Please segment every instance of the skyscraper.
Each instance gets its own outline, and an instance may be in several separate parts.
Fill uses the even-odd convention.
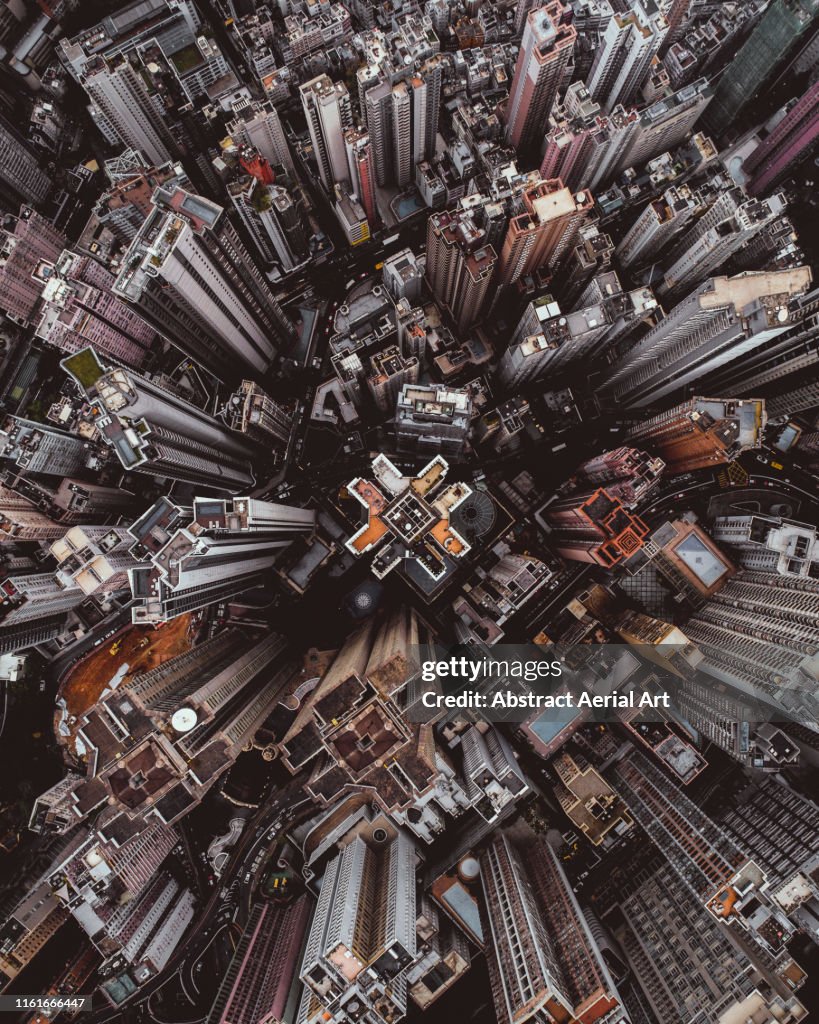
[[[378,224],[379,218],[375,191],[376,181],[376,172],[373,156],[373,150],[369,134],[361,129],[353,128],[345,130],[345,142],[352,190],[359,200],[370,224]]]
[[[353,126],[349,95],[345,83],[334,83],[325,73],[299,86],[299,91],[313,146],[313,151],[321,179],[326,189],[331,192],[335,183],[350,183],[344,141],[344,130]]]
[[[585,461],[576,471],[573,478],[577,487],[583,489],[587,486],[604,486],[610,498],[621,501],[627,508],[634,508],[648,496],[659,485],[665,466],[664,460],[634,448],[620,447]]]
[[[819,0],[773,0],[749,37],[718,80],[711,105],[705,116],[706,123],[714,133],[723,133],[764,90],[777,70],[792,56],[797,45],[813,27],[819,14]]]
[[[619,103],[626,104],[632,101],[649,72],[652,59],[662,44],[667,26],[666,20],[655,0],[638,0],[624,13],[615,13],[606,26],[588,80],[588,88],[592,97],[610,110]]]
[[[74,526],[50,545],[50,552],[58,563],[57,579],[63,586],[78,586],[84,595],[108,596],[129,590],[128,570],[139,564],[130,552],[134,540],[124,527],[94,526]]]
[[[40,473],[52,476],[64,476],[73,475],[87,468],[91,463],[93,456],[92,446],[80,438],[55,427],[13,416],[6,416],[0,423],[0,458],[10,459],[17,467],[31,473]]]
[[[269,581],[271,569],[279,554],[298,534],[312,533],[315,525],[316,511],[247,498],[224,500],[194,498],[192,507],[177,506],[163,497],[128,529],[135,542],[131,551],[137,559],[149,564],[132,568],[129,574],[135,604],[131,612],[134,623],[158,623],[222,600],[233,598]]]
[[[216,999],[207,1018],[207,1024],[259,1024],[263,1021],[283,1021],[292,985],[297,971],[299,951],[310,919],[311,902],[304,893],[292,903],[284,905],[262,900],[254,906],[230,964],[222,979]]]
[[[667,620],[677,616],[681,608],[691,611],[701,607],[707,599],[717,593],[735,571],[733,564],[703,529],[689,520],[683,518],[663,523],[651,533],[640,557],[626,567],[629,572],[620,574],[618,584],[622,590],[645,607],[654,616]]]
[[[751,851],[736,843],[730,833],[711,818],[642,753],[632,750],[619,759],[613,769],[614,783],[635,817],[690,895],[708,909],[714,918],[724,923],[726,933],[748,962],[748,967],[765,974],[769,982],[780,995],[787,996],[804,981],[805,974],[790,957],[786,944],[794,930],[769,886],[765,872],[752,860]]]
[[[693,896],[705,903],[728,882],[747,858],[728,836],[645,755],[635,750],[631,750],[615,764],[613,772],[614,783],[637,821],[645,830],[683,881]]]
[[[568,335],[564,325],[547,325],[543,332],[523,338],[509,347],[503,355],[498,368],[498,377],[503,386],[509,389],[515,388],[525,381],[538,378],[546,373],[549,363],[560,344]]]
[[[362,104],[372,148],[372,158],[376,179],[380,185],[394,182],[403,188],[415,180],[415,165],[434,156],[440,108],[440,93],[443,68],[438,55],[430,57],[416,72],[404,67],[366,90]]]
[[[819,288],[814,287],[792,300],[789,326],[775,341],[727,364],[723,370],[715,376],[712,388],[722,390],[727,385],[729,394],[735,387],[738,393],[769,393],[768,408],[772,419],[794,414],[819,404],[817,384],[814,379],[819,365],[819,347],[816,340],[814,318],[819,309]]]
[[[115,278],[105,267],[90,258],[65,250],[58,258],[42,288],[42,308],[35,334],[65,353],[74,353],[91,345],[104,356],[138,369],[146,362],[157,340],[154,330],[111,291]]]
[[[399,393],[395,413],[396,439],[399,451],[416,453],[424,458],[440,453],[449,459],[463,454],[469,438],[472,403],[469,393],[464,390],[452,389],[440,384],[428,386],[405,384]]]
[[[815,562],[819,561],[819,543],[815,526],[765,514],[738,513],[718,516],[714,519],[711,531],[715,540],[732,548],[735,560],[744,568],[779,573],[785,575],[807,576],[813,573]]]
[[[367,241],[371,235],[369,224],[364,207],[346,185],[336,184],[333,188],[332,194],[333,200],[333,209],[348,244],[354,246]]]
[[[260,449],[248,436],[232,431],[208,412],[190,404],[146,378],[121,368],[110,369],[100,362],[92,349],[86,349],[62,361],[64,368],[76,382],[90,403],[99,429],[125,469],[189,482],[224,490],[247,487],[255,481],[250,460]],[[71,439],[81,445],[79,438]]]
[[[258,374],[268,370],[280,346],[288,344],[295,336],[293,325],[283,312],[269,286],[220,206],[177,186],[172,189],[158,188],[153,195],[154,210],[149,214],[123,258],[123,265],[113,289],[116,294],[134,306],[139,315],[166,339],[222,379],[235,380],[246,369]]]
[[[511,831],[498,835],[480,856],[481,878],[486,910],[481,919],[488,946],[487,961],[497,1020],[503,1024],[527,1021],[573,1019],[592,1022],[600,1020],[620,1024],[626,1020],[614,981],[558,859],[547,841],[521,829],[522,835],[514,837]]]
[[[385,80],[368,89],[364,97],[363,108],[371,144],[373,164],[377,183],[382,186],[392,181],[394,152],[393,139],[393,109],[392,86]]]
[[[127,839],[144,837],[147,855],[151,856],[150,830],[174,824],[196,806],[209,789],[230,766],[270,712],[296,666],[285,656],[286,642],[276,633],[251,640],[237,630],[227,630],[144,673],[134,677],[125,691],[109,691],[86,712],[80,724],[80,734],[89,752],[85,777],[62,780],[35,801],[29,826],[40,832],[70,832],[82,819],[93,818],[95,831],[106,841],[123,846]],[[124,736],[121,723],[128,722],[128,733]]]
[[[127,150],[115,158],[105,161],[105,170],[111,185],[98,199],[93,214],[114,236],[116,243],[126,246],[131,243],[145,220],[153,210],[152,199],[155,189],[164,185],[171,189],[175,184],[189,189],[190,182],[180,163],[168,162],[158,167],[152,167],[141,154],[132,150]],[[99,246],[99,238],[94,239]]]
[[[618,174],[630,167],[640,165],[679,145],[687,140],[694,125],[709,102],[712,94],[706,78],[701,78],[670,95],[656,101],[638,113],[634,107],[617,104],[605,116],[583,90],[582,83],[574,83],[567,91],[564,104],[552,120],[552,126],[546,134],[546,146],[541,168],[543,178],[559,177],[573,190],[584,188],[602,189]]]
[[[506,109],[507,141],[517,149],[526,150],[538,147],[544,132],[568,63],[572,56],[577,33],[570,21],[570,11],[558,0],[554,0],[528,13]]]
[[[0,202],[5,212],[11,212],[17,202],[40,204],[45,200],[51,187],[50,178],[42,168],[36,154],[12,125],[4,117],[0,116],[0,180],[4,187]]]
[[[413,122],[420,112],[426,109],[423,97],[423,82],[417,78],[413,80],[398,82],[392,89],[393,159],[394,180],[401,187],[405,187],[410,181],[414,171],[413,150],[414,135]]]
[[[480,316],[491,286],[497,261],[495,249],[487,243],[485,231],[477,226],[470,212],[444,212],[430,215],[427,231],[427,281],[435,297],[447,307],[458,328],[463,331],[473,324]]]
[[[48,272],[57,259],[66,243],[64,236],[47,220],[28,206],[22,206],[17,217],[9,217],[0,223],[0,308],[11,320],[24,325],[34,322],[39,308],[42,291]]]
[[[112,515],[121,515],[133,507],[134,494],[125,489],[95,483],[73,477],[67,477],[46,479],[42,477],[17,476],[12,485],[27,502],[34,503],[57,523],[69,525],[77,523],[88,524],[97,523]]]
[[[34,506],[30,501],[0,484],[0,534],[8,539],[16,538],[22,540],[51,540],[61,536],[65,531],[63,527]]]
[[[195,36],[201,26],[201,18],[194,4],[188,0],[132,0],[117,11],[116,15],[82,30],[74,36],[62,39],[59,46],[60,60],[78,82],[86,63],[100,54],[112,60],[121,54],[131,53],[142,44],[155,40],[166,53],[174,53],[196,40]]]
[[[41,874],[39,878],[31,880],[28,889],[18,902],[10,907],[2,927],[5,939],[0,956],[0,987],[5,988],[28,964],[65,923],[70,915],[53,892],[48,879]]]
[[[659,198],[648,204],[617,246],[615,253],[624,267],[641,266],[653,262],[659,254],[684,228],[697,212],[698,204],[695,196],[686,184],[666,190]]]
[[[0,588],[0,619],[4,630],[41,619],[47,620],[52,616],[65,614],[85,599],[86,595],[74,581],[59,581],[53,572],[41,572],[22,575],[6,576]]]
[[[635,128],[630,135],[628,147],[622,154],[610,174],[618,173],[630,166],[639,166],[663,153],[690,141],[693,129],[710,102],[713,94],[707,79],[702,77],[672,93],[657,100],[639,113]]]
[[[126,56],[109,63],[99,58],[85,66],[81,82],[92,102],[91,115],[100,122],[99,126],[107,135],[111,130],[123,145],[140,152],[155,166],[165,163],[176,146],[152,99],[145,81]]]
[[[403,833],[376,820],[374,824],[362,830],[329,861],[324,872],[317,906],[310,929],[299,975],[305,987],[303,1001],[304,1019],[312,1020],[304,1001],[318,1003],[318,1011],[348,1017],[367,1008],[389,1021],[399,1021],[407,1009],[407,983],[402,973],[416,958],[416,899],[414,843]]]
[[[614,249],[614,244],[610,235],[600,230],[599,224],[592,220],[580,225],[577,233],[570,243],[570,247],[557,263],[553,277],[555,289],[565,296],[568,302],[574,302],[594,278],[609,270]]]
[[[689,296],[677,305],[641,340],[611,367],[601,385],[603,400],[630,408],[646,406],[700,378],[705,378],[725,364],[765,344],[788,328],[790,317],[789,307],[792,299],[807,290],[812,274],[807,266],[792,270],[748,273],[734,277],[716,277],[705,281]]]
[[[730,580],[690,619],[685,628],[686,634],[705,655],[700,669],[727,683],[742,694],[787,717],[792,717],[819,732],[819,701],[816,694],[816,651],[819,646],[819,597],[813,580],[771,572],[743,569]]]
[[[605,846],[629,832],[633,824],[621,799],[593,766],[580,753],[570,754],[564,751],[552,761],[552,768],[558,779],[555,789],[555,795],[563,811],[575,827],[595,846]]]
[[[285,273],[293,270],[309,258],[308,236],[297,205],[288,189],[276,184],[268,184],[252,176],[245,176],[228,186],[228,193],[241,219],[260,254],[269,263],[278,263]]]
[[[367,378],[367,385],[380,412],[393,414],[395,408],[396,400],[403,387],[408,383],[413,384],[417,382],[420,371],[420,361],[414,356],[403,356],[398,346],[393,345],[386,348],[371,358],[371,370]]]
[[[262,102],[247,99],[233,104],[232,109],[235,116],[226,126],[230,136],[237,145],[245,145],[255,150],[273,166],[283,165],[287,171],[293,172],[294,166],[288,143],[277,111],[274,105],[268,101]]]
[[[157,820],[149,824],[141,835],[119,836],[118,841],[94,830],[78,830],[66,849],[52,865],[51,880],[58,898],[75,917],[76,921],[105,957],[120,952],[127,962],[138,963],[144,947],[149,945],[161,920],[161,912],[166,909],[180,890],[179,885],[159,869],[180,837],[172,828]],[[193,901],[188,899],[186,922],[193,916]],[[157,899],[157,889],[165,894]]]
[[[248,435],[253,440],[283,453],[289,442],[294,423],[294,414],[278,402],[269,397],[259,385],[252,381],[244,380],[237,391],[231,396],[226,411],[227,422],[232,429]]]
[[[383,274],[384,285],[397,304],[400,299],[405,298],[414,306],[419,303],[422,295],[423,271],[416,256],[411,249],[405,248],[384,259]]]
[[[799,98],[784,117],[743,163],[743,171],[752,176],[746,187],[750,195],[758,196],[774,186],[787,174],[790,168],[808,154],[819,137],[819,82],[816,82]]]
[[[764,200],[753,199],[745,201],[740,189],[733,189],[719,197],[710,210],[693,225],[673,248],[667,259],[663,281],[658,288],[658,293],[666,292],[677,295],[683,293],[694,284],[716,271],[736,252],[785,211],[784,197],[779,194]]]
[[[668,474],[684,473],[729,462],[745,450],[761,447],[766,420],[764,400],[758,399],[735,400],[693,397],[687,401],[634,424],[629,428],[628,439],[658,453],[666,461]]]
[[[541,176],[546,179],[559,178],[571,189],[582,188],[591,176],[586,173],[590,163],[590,155],[593,149],[591,129],[582,124],[573,125],[567,121],[556,124],[545,133],[545,151],[540,167]]]
[[[67,612],[64,610],[39,614],[27,619],[10,622],[3,621],[4,617],[0,611],[0,654],[22,651],[29,647],[45,643],[58,637],[65,630]]]
[[[681,680],[675,689],[674,702],[684,720],[698,732],[701,737],[714,744],[742,764],[759,771],[774,772],[794,766],[799,758],[799,748],[782,730],[767,722],[760,723],[758,707],[744,695],[727,684],[704,674]]]
[[[556,549],[566,558],[593,563],[609,568],[634,555],[644,544],[649,533],[649,527],[637,516],[629,512],[620,501],[610,497],[606,490],[601,488],[591,492],[580,493],[557,499],[544,508],[543,514],[554,534],[553,541]]]
[[[729,810],[721,822],[722,827],[736,843],[746,849],[769,877],[775,887],[785,884],[811,868],[816,856],[815,838],[819,831],[819,809],[815,802],[786,785],[765,777],[756,777],[753,784],[743,791],[738,805]],[[782,894],[783,903],[796,892],[784,890]]]
[[[497,283],[499,291],[512,285],[522,277],[553,266],[574,241],[580,226],[593,208],[594,200],[590,192],[580,192],[574,195],[558,179],[542,182],[524,190],[522,200],[525,213],[511,218],[498,259]]]
[[[444,830],[446,814],[457,816],[472,803],[488,821],[509,801],[527,790],[513,754],[494,733],[478,740],[485,757],[465,758],[461,771],[440,758],[430,730],[399,711],[414,700],[418,663],[414,652],[430,640],[429,632],[411,609],[400,607],[380,620],[371,619],[347,638],[301,706],[279,746],[282,762],[294,776],[309,766],[312,773],[306,790],[325,806],[339,800],[340,793],[357,801],[363,796],[428,844]],[[339,719],[332,710],[348,705],[350,713]]]
[[[696,1019],[712,1024],[725,1020],[722,1013],[754,992],[757,982],[750,972],[748,958],[732,942],[729,934],[690,892],[675,871],[658,856],[648,867],[634,876],[633,883],[620,900],[623,922],[615,934],[625,952],[629,965],[657,1020],[676,1024]]]

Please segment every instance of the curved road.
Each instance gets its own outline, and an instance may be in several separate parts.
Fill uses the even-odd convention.
[[[124,1010],[142,1007],[157,1024],[171,1024],[155,1016],[150,1002],[153,996],[177,974],[183,993],[188,985],[198,992],[193,972],[218,934],[237,916],[247,917],[252,880],[242,883],[249,871],[256,873],[263,864],[261,859],[254,870],[252,866],[263,844],[272,844],[280,833],[298,814],[299,796],[303,797],[305,778],[298,776],[277,790],[275,797],[261,807],[254,817],[248,820],[246,827],[233,850],[222,878],[163,971],[136,991],[131,999],[118,1008],[107,1006],[83,1017],[83,1024],[121,1024]],[[242,884],[248,898],[245,905],[235,903],[231,888],[235,882]],[[172,1024],[198,1024],[203,1018],[197,1015],[185,1021],[175,1020]]]

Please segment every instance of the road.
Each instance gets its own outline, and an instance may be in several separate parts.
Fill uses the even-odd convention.
[[[69,668],[94,648],[97,641],[117,631],[131,623],[131,601],[125,607],[110,615],[98,623],[90,630],[89,634],[70,646],[67,650],[57,655],[48,665],[48,672],[51,679],[59,681]]]
[[[221,878],[215,885],[212,893],[163,972],[143,985],[125,1005],[160,1024],[194,1024],[204,1019],[200,1010],[185,1020],[164,1021],[159,1010],[153,1006],[152,998],[176,976],[183,992],[197,994],[199,990],[196,975],[206,967],[206,958],[218,935],[235,924],[241,929],[246,921],[250,908],[250,896],[265,868],[264,848],[272,846],[280,834],[299,814],[299,808],[305,803],[304,792],[305,776],[297,776],[276,792],[248,822],[230,856]],[[123,1008],[103,1007],[83,1017],[83,1024],[111,1024],[122,1021]],[[240,902],[235,893],[240,887],[244,897]]]

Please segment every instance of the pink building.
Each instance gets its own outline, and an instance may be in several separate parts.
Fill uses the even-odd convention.
[[[555,0],[528,14],[507,106],[507,141],[516,148],[530,148],[539,145],[575,44],[577,31],[570,23],[571,9],[564,7],[560,0]]]
[[[585,127],[579,128],[564,125],[550,130],[546,137],[546,147],[540,169],[541,176],[545,179],[560,178],[567,187],[574,189],[580,187],[592,147],[592,142],[589,130]]]
[[[19,218],[8,218],[4,223],[0,220],[0,310],[18,323],[31,324],[35,319],[46,274],[66,244],[66,240],[49,221],[36,212],[25,206],[20,211]]]
[[[42,307],[36,335],[70,355],[90,346],[99,352],[136,369],[142,367],[156,340],[156,332],[111,291],[115,278],[105,267],[90,258],[64,250],[42,286]]]
[[[765,193],[781,180],[793,165],[809,152],[819,137],[819,81],[801,97],[785,117],[743,164],[743,170],[752,175],[747,187],[748,194],[755,196]]]
[[[225,976],[208,1020],[215,1024],[278,1024],[282,1022],[291,987],[294,981],[302,941],[310,916],[311,906],[307,897],[303,896],[290,905],[266,902],[257,904],[251,913],[249,921]]]

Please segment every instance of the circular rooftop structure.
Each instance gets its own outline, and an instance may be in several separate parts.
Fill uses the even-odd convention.
[[[364,619],[374,613],[381,604],[383,596],[383,587],[375,580],[364,582],[346,595],[343,602],[346,612],[355,620]]]
[[[472,856],[467,856],[462,859],[458,866],[458,872],[464,882],[472,882],[476,880],[480,873],[480,869],[479,864],[476,858]]]
[[[87,865],[92,868],[98,866],[102,861],[102,857],[97,847],[94,847],[84,858]]]
[[[457,531],[469,538],[482,538],[490,532],[496,521],[496,511],[494,503],[488,494],[479,490],[475,490],[452,512],[452,523]]]
[[[197,723],[197,714],[191,707],[183,707],[176,711],[171,718],[171,727],[178,733],[183,734],[192,730]]]

